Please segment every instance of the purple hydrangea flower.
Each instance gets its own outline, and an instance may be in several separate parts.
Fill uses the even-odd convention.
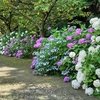
[[[16,54],[16,57],[20,58],[23,54],[22,50],[18,50]]]
[[[65,77],[64,78],[64,82],[69,82],[70,78],[67,76]]]
[[[47,30],[51,30],[51,27],[48,27]]]
[[[35,65],[37,61],[35,58],[32,62],[31,66],[30,67],[31,69],[35,68]]]
[[[23,40],[23,41],[27,41],[28,40],[28,36],[26,36]]]
[[[36,43],[37,43],[41,42],[45,39],[42,37],[37,40],[36,39]]]
[[[93,41],[91,40],[85,40],[85,43],[91,43]]]
[[[83,31],[79,28],[77,28],[75,32],[76,35],[80,35],[82,32]]]
[[[74,61],[73,59],[72,64],[76,64],[75,59]]]
[[[86,34],[86,38],[89,39],[91,38],[91,34]]]
[[[9,47],[6,47],[4,50],[4,55],[7,55],[8,53]]]
[[[14,53],[13,56],[16,56],[16,53]]]
[[[74,40],[73,42],[74,44],[77,43],[77,40]]]
[[[51,35],[50,34],[49,39],[53,39],[54,37],[55,36]]]
[[[7,56],[11,57],[13,55],[10,54]]]
[[[42,44],[38,42],[39,43],[34,44],[34,48],[38,48],[42,46]]]
[[[68,36],[67,35],[66,40],[72,40],[73,36]]]
[[[58,64],[56,65],[61,66],[62,64],[62,62],[60,61],[56,63]]]
[[[89,27],[88,32],[93,33],[94,31],[94,29],[93,28],[90,28]]]
[[[79,57],[75,58],[75,62],[77,63],[78,62],[78,58]]]
[[[72,32],[73,28],[71,27],[67,30],[70,32]]]
[[[74,47],[74,43],[69,43],[68,42],[67,47],[70,48]]]
[[[78,43],[78,44],[82,44],[85,43],[85,39],[83,38],[79,40]]]

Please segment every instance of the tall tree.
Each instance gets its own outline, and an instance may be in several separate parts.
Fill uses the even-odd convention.
[[[2,19],[2,17],[0,19],[4,22],[7,27],[8,30],[11,31],[13,31],[16,27],[18,28],[31,30],[29,31],[33,32],[37,32],[42,36],[46,36],[47,34],[46,35],[47,28],[48,26],[52,26],[52,28],[55,24],[60,23],[60,25],[62,20],[66,25],[67,25],[69,21],[73,20],[74,17],[79,16],[84,16],[82,17],[89,16],[90,14],[90,12],[85,12],[82,10],[86,8],[86,2],[84,2],[84,0],[51,0],[1,0],[0,2],[1,10],[0,12],[1,16],[5,17],[5,18],[6,19]],[[2,10],[5,10],[6,8],[7,12],[5,12],[1,13]],[[7,22],[6,21],[10,21],[8,25]],[[6,14],[5,16],[3,15]]]

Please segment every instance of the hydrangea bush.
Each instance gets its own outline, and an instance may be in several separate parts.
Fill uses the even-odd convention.
[[[78,61],[76,65],[75,66],[75,70],[77,71],[76,78],[74,80],[73,79],[71,83],[73,88],[76,89],[77,89],[81,88],[85,90],[85,94],[90,95],[98,96],[100,99],[100,36],[99,36],[100,34],[98,30],[100,29],[100,27],[99,29],[100,23],[96,21],[100,21],[99,20],[98,18],[94,18],[90,20],[90,23],[94,24],[95,23],[95,25],[96,25],[99,27],[95,28],[97,27],[93,25],[93,28],[97,30],[95,31],[98,31],[99,34],[95,34],[91,36],[91,44],[88,48],[86,52],[86,50],[82,48],[83,49],[79,51]],[[96,32],[94,32],[96,33],[98,32]]]
[[[72,81],[72,87],[76,89],[80,88],[81,87],[85,90],[85,94],[92,95],[94,92],[94,95],[96,95],[100,97],[100,36],[99,36],[95,38],[99,38],[99,42],[95,40],[93,43],[95,43],[89,47],[87,53],[85,50],[81,50],[79,53],[78,59],[83,59],[82,61],[78,61],[78,62],[75,67],[75,68],[77,71],[76,79]],[[80,55],[81,53],[81,57]]]
[[[17,31],[19,32],[14,32],[8,33],[5,35],[1,37],[0,38],[0,54],[3,54],[9,56],[14,56],[18,58],[32,58],[32,52],[36,50],[34,47],[35,42],[36,40],[36,36],[35,35],[31,36],[29,34],[26,30],[25,32]]]
[[[58,73],[65,76],[69,76],[70,78],[74,78],[72,77],[74,76],[76,71],[75,70],[75,65],[77,62],[78,53],[80,49],[84,48],[86,51],[88,46],[89,48],[91,41],[91,35],[93,34],[94,30],[93,28],[90,28],[86,30],[78,28],[73,27],[69,27],[71,28],[60,30],[61,31],[57,30],[56,30],[55,34],[49,37],[50,38],[45,38],[42,43],[42,47],[41,47],[40,51],[34,52],[33,53],[34,58],[30,67],[30,68],[34,68],[35,70],[33,71],[37,71],[40,74],[53,74]],[[65,30],[67,31],[64,31]]]

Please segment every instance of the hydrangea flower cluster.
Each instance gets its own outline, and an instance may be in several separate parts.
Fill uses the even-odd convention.
[[[100,93],[100,69],[99,67],[100,63],[99,59],[100,61],[100,55],[99,57],[100,53],[100,40],[99,42],[95,40],[97,39],[95,38],[99,38],[99,36],[98,36],[94,38],[96,39],[94,40],[95,39],[91,40],[94,41],[94,45],[90,46],[87,51],[83,50],[82,49],[79,53],[78,60],[78,62],[75,66],[75,68],[77,71],[76,79],[72,80],[72,84],[71,82],[73,88],[76,89],[78,89],[82,87],[82,90],[83,88],[85,90],[85,94],[89,95],[98,94]]]
[[[95,30],[100,30],[100,18],[96,17],[95,17],[91,19],[90,22],[90,23]]]
[[[42,42],[44,39],[45,38],[41,37],[40,38],[36,40],[36,44],[34,44],[34,48],[40,48],[42,46]]]

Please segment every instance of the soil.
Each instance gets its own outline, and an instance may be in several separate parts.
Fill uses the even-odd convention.
[[[71,82],[65,83],[64,81],[63,83],[63,78],[59,76],[39,76],[32,74],[32,69],[29,68],[29,67],[31,64],[32,59],[20,59],[12,57],[8,57],[0,55],[0,100],[100,100],[100,99],[99,99],[95,97],[89,96],[85,94],[84,90],[81,89],[77,90],[73,89],[71,86]]]

